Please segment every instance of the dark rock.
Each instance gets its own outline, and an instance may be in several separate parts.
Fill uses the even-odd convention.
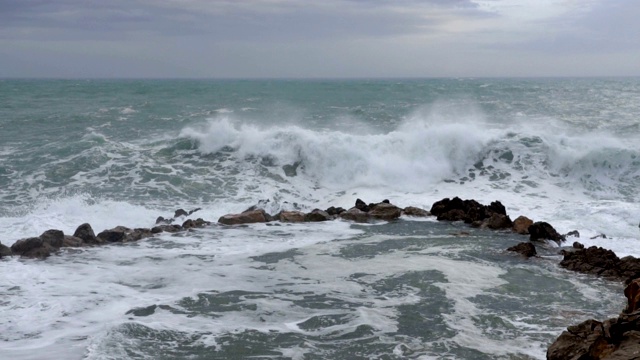
[[[174,218],[177,218],[183,216],[187,216],[189,215],[186,210],[179,208],[181,209],[177,209],[174,213]]]
[[[499,213],[493,213],[489,218],[485,220],[487,227],[494,230],[501,229],[511,229],[513,224],[510,218],[506,215]]]
[[[63,245],[64,237],[64,233],[60,230],[51,229],[44,232],[40,236],[43,240],[43,242],[48,244],[55,248],[59,248]]]
[[[318,222],[325,221],[333,219],[332,218],[328,213],[322,210],[318,209],[315,209],[309,213],[305,214],[304,220],[307,222]]]
[[[576,230],[572,230],[574,231],[571,231],[564,235],[565,238],[570,236],[577,237],[579,238],[580,236],[579,232]]]
[[[431,215],[429,212],[423,209],[409,206],[410,207],[405,207],[403,210],[403,214],[408,216],[419,217],[427,217]]]
[[[594,236],[589,239],[592,239],[601,238],[605,239],[608,237],[604,234],[601,234]]]
[[[494,201],[488,206],[483,205],[475,200],[463,200],[456,197],[452,199],[446,198],[433,204],[430,211],[432,215],[435,215],[439,221],[464,221],[465,223],[472,224],[479,221],[484,222],[495,214],[507,216],[505,207],[498,201]],[[494,217],[493,224],[499,218]],[[507,222],[511,223],[510,218]],[[499,219],[505,220],[503,217]]]
[[[556,230],[548,223],[544,222],[536,222],[529,226],[528,231],[530,235],[530,241],[542,240],[546,239],[553,240],[559,243],[565,240],[564,236],[558,234]]]
[[[127,242],[138,241],[145,238],[151,237],[153,234],[150,228],[136,228],[132,230],[124,227],[125,237],[122,242]]]
[[[573,248],[578,249],[584,249],[585,247],[582,243],[575,241],[572,245]]]
[[[284,172],[287,177],[293,177],[297,176],[297,169],[301,163],[302,162],[298,161],[291,164],[287,164],[282,166],[282,168]]]
[[[368,214],[372,217],[377,219],[389,221],[391,220],[398,219],[402,213],[402,209],[396,206],[389,203],[382,202],[378,204],[370,210]]]
[[[164,217],[160,216],[156,219],[155,225],[156,224],[170,224],[175,220],[173,219],[165,219]]]
[[[462,221],[466,218],[466,214],[464,210],[458,209],[453,209],[448,211],[437,216],[437,220],[440,221]]]
[[[368,213],[365,212],[354,207],[346,211],[341,213],[339,216],[343,219],[351,221],[359,222],[360,223],[364,223],[369,221],[369,217]]]
[[[225,225],[233,225],[255,223],[262,223],[267,222],[267,216],[266,212],[262,209],[257,209],[255,210],[246,211],[240,214],[230,214],[224,215],[219,218],[218,222]]]
[[[75,230],[75,231],[73,235],[74,236],[82,239],[85,244],[95,244],[99,243],[99,241],[96,236],[90,224],[86,223],[85,223],[81,225]]]
[[[524,216],[520,216],[514,220],[513,223],[513,231],[519,234],[525,235],[529,234],[528,229],[533,223],[534,222],[530,219]]]
[[[202,228],[208,225],[210,225],[210,222],[206,221],[201,218],[199,218],[195,220],[190,219],[185,221],[182,225],[183,230],[184,229],[197,228]]]
[[[365,202],[358,198],[355,203],[355,208],[356,208],[362,211],[367,212],[371,209],[370,208]]]
[[[23,257],[34,258],[42,259],[46,258],[50,256],[52,252],[54,252],[58,249],[53,247],[47,243],[43,243],[42,246],[29,250],[22,254]]]
[[[197,209],[193,209],[188,212],[188,214],[189,216],[196,212],[201,210],[201,208],[195,208]]]
[[[325,210],[328,214],[333,216],[338,215],[347,210],[341,207],[334,207],[332,206]]]
[[[591,319],[577,325],[568,327],[560,336],[549,348],[547,352],[547,360],[577,360],[600,359],[599,357],[595,358],[591,356],[593,352],[592,349],[597,350],[600,346],[595,345],[602,341],[604,330],[601,322]]]
[[[519,253],[524,256],[528,258],[537,255],[536,249],[534,245],[530,242],[523,242],[507,249],[509,251],[511,251]]]
[[[303,212],[297,211],[281,211],[277,216],[281,222],[286,222],[295,223],[304,222],[305,220],[305,215]]]
[[[120,228],[115,228],[113,229],[105,230],[101,232],[96,236],[100,243],[101,242],[111,243],[118,242],[123,242],[126,237],[126,233],[124,229]]]
[[[387,199],[385,199],[380,202],[383,203],[390,204],[390,201]]]
[[[488,207],[489,212],[495,213],[503,215],[507,215],[506,210],[502,203],[499,201],[493,201]]]
[[[164,232],[174,233],[178,232],[182,230],[182,227],[179,225],[174,225],[161,225],[153,227],[150,231],[153,234]]]
[[[23,255],[31,250],[39,248],[43,246],[44,242],[41,237],[33,237],[31,238],[22,239],[17,241],[11,246],[11,250],[13,254],[19,255]]]
[[[0,243],[0,258],[13,255],[12,249]]]
[[[635,274],[636,271],[640,270],[640,264],[635,258],[629,257],[625,262],[624,271],[621,265],[623,264],[619,258],[610,250],[593,246],[585,249],[577,249],[574,251],[564,252],[564,257],[560,264],[560,266],[573,271],[623,280]]]
[[[84,243],[82,239],[74,236],[66,235],[65,235],[63,240],[62,247],[80,247],[84,245]]]

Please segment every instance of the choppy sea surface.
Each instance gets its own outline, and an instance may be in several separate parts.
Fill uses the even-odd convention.
[[[551,223],[561,233],[578,229],[581,243],[613,249],[619,256],[640,256],[640,78],[565,79],[285,80],[0,80],[0,242],[5,245],[55,228],[72,235],[77,226],[88,221],[96,232],[116,226],[153,227],[158,216],[172,217],[174,210],[202,208],[190,216],[213,220],[257,204],[271,212],[352,206],[358,197],[370,203],[388,199],[395,205],[428,208],[438,199],[457,196],[486,203],[500,199],[513,220],[520,215]],[[268,223],[234,227],[215,226],[174,234],[162,234],[139,242],[62,251],[45,260],[0,258],[0,359],[545,359],[546,348],[567,326],[591,318],[603,319],[617,314],[623,307],[622,285],[560,269],[558,247],[551,243],[538,245],[542,257],[526,260],[504,250],[528,238],[506,232],[473,229],[461,224],[403,217],[397,221],[359,225],[339,220],[324,223],[294,224]]]

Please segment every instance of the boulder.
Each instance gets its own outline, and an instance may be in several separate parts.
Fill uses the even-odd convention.
[[[120,227],[112,229],[104,230],[96,236],[100,243],[106,243],[123,242],[126,237],[126,230]]]
[[[297,211],[281,211],[277,216],[281,222],[297,223],[306,221],[305,220],[305,215],[303,212]]]
[[[356,222],[363,223],[368,222],[369,220],[369,215],[365,212],[361,210],[354,207],[342,213],[339,216],[343,219]]]
[[[332,206],[325,210],[328,214],[333,216],[338,215],[347,210],[341,207],[334,207]]]
[[[8,247],[0,243],[0,258],[13,255],[11,248]]]
[[[520,216],[514,220],[513,223],[513,228],[512,226],[513,231],[519,234],[526,235],[530,234],[529,233],[528,228],[533,224],[532,220],[524,216]]]
[[[437,220],[440,221],[462,221],[466,219],[466,213],[461,209],[452,209],[437,216]]]
[[[423,209],[416,207],[408,206],[410,207],[405,207],[403,210],[403,214],[407,216],[420,217],[427,217],[431,215],[429,212]]]
[[[518,244],[507,249],[509,251],[517,252],[518,253],[526,257],[527,258],[538,255],[537,254],[536,249],[534,245],[530,242],[523,242]]]
[[[362,200],[358,198],[355,203],[355,208],[356,208],[362,211],[367,212],[370,210],[370,207]]]
[[[402,213],[402,209],[396,206],[389,203],[382,202],[382,203],[377,204],[370,210],[368,214],[372,217],[377,219],[384,220],[388,221],[396,219],[400,217]]]
[[[82,239],[85,244],[95,244],[99,243],[99,241],[96,236],[90,224],[86,223],[80,225],[75,231],[73,235],[74,236],[79,238]]]
[[[262,209],[257,209],[255,210],[251,210],[238,214],[229,214],[221,216],[218,220],[219,223],[226,225],[233,225],[255,223],[262,223],[267,222],[267,216],[266,212]]]
[[[325,221],[333,219],[332,218],[328,213],[322,210],[318,209],[315,209],[309,213],[305,214],[304,219],[304,221],[309,222],[318,222]]]
[[[159,225],[154,227],[149,231],[153,234],[164,232],[174,233],[182,230],[181,226],[176,224],[172,225],[166,224],[164,225]]]
[[[560,266],[573,271],[616,278],[621,278],[619,269],[620,263],[620,259],[610,250],[593,246],[586,249],[578,249],[574,251],[570,251],[564,252],[564,257],[560,264]]]
[[[174,215],[173,217],[176,218],[183,216],[188,216],[189,214],[188,212],[183,209],[180,208],[180,209],[175,210]]]
[[[584,249],[585,247],[582,243],[575,241],[572,245],[573,248],[576,249]]]
[[[13,254],[19,255],[23,255],[28,252],[37,248],[42,247],[44,243],[41,237],[32,237],[30,238],[22,239],[17,241],[11,246],[11,250]]]
[[[600,357],[593,357],[594,353],[601,347],[603,342],[606,344],[604,337],[604,332],[603,323],[592,319],[583,322],[577,325],[568,327],[560,336],[549,348],[547,352],[547,360],[575,360],[600,359]]]
[[[559,243],[565,240],[564,236],[560,235],[549,223],[545,222],[536,222],[529,226],[528,231],[530,235],[530,241],[543,240],[547,239],[555,241]]]
[[[65,235],[63,239],[62,247],[80,247],[84,245],[84,243],[82,239],[74,236],[69,235]]]
[[[432,206],[430,213],[436,216],[438,221],[463,221],[469,224],[475,224],[475,226],[480,226],[484,223],[489,224],[484,221],[490,218],[495,214],[507,216],[505,207],[498,201],[494,201],[488,206],[482,204],[475,200],[463,200],[456,197],[452,199],[446,198],[436,202]],[[494,217],[493,223],[498,218]],[[500,224],[500,228],[504,225]],[[509,223],[512,222],[509,218]]]
[[[40,236],[40,238],[44,240],[42,241],[50,245],[55,248],[60,248],[63,244],[64,239],[64,235],[63,231],[52,229],[44,232]]]
[[[565,239],[567,237],[569,237],[571,236],[579,238],[580,236],[580,232],[579,234],[578,230],[575,230],[571,231],[564,235]]]
[[[489,218],[485,220],[488,228],[496,230],[499,229],[511,229],[513,224],[509,216],[499,213],[493,213]]]
[[[198,228],[202,228],[208,225],[210,225],[210,222],[206,221],[201,218],[199,218],[195,220],[189,219],[184,222],[183,221],[182,227],[183,229]]]
[[[156,224],[170,224],[175,220],[173,219],[165,219],[164,217],[160,216],[156,219],[155,225]]]

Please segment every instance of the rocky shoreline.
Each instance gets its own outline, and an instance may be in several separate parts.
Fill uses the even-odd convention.
[[[438,221],[462,221],[473,227],[517,233],[530,238],[507,249],[528,258],[537,255],[535,244],[545,240],[551,240],[561,244],[569,236],[579,236],[576,230],[562,236],[549,223],[540,221],[536,222],[524,216],[520,216],[512,221],[505,208],[498,200],[484,206],[475,200],[465,200],[455,197],[443,199],[434,203],[429,211],[414,207],[400,208],[387,200],[377,203],[366,203],[359,198],[350,209],[333,206],[325,210],[315,209],[307,213],[296,211],[282,211],[274,215],[268,214],[264,209],[254,206],[239,214],[225,214],[218,219],[217,225],[227,226],[278,221],[284,223],[319,222],[339,219],[360,223],[395,220],[403,216],[424,217],[435,216]],[[576,242],[573,246],[562,250],[563,259],[558,265],[569,270],[599,276],[616,281],[625,281],[628,285],[625,291],[628,301],[627,307],[619,317],[601,322],[592,319],[568,328],[548,349],[547,359],[597,360],[602,359],[640,359],[640,259],[629,256],[620,259],[612,251],[596,247],[587,248]],[[195,220],[187,219],[180,225],[173,223],[201,209],[195,209],[188,212],[179,208],[171,218],[158,217],[153,228],[131,228],[119,226],[101,231],[96,235],[90,224],[86,223],[79,225],[72,236],[55,229],[47,230],[39,236],[17,240],[10,248],[0,243],[0,258],[10,256],[43,259],[63,248],[74,248],[132,242],[152,237],[163,232],[175,233],[215,225],[210,221],[199,218]]]

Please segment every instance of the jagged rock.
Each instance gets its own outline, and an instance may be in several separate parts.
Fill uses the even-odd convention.
[[[619,267],[620,259],[610,250],[593,246],[586,249],[579,249],[575,251],[565,252],[563,260],[560,262],[560,266],[573,271],[611,277],[619,277]]]
[[[328,214],[333,216],[338,215],[347,210],[341,207],[334,207],[332,206],[325,210]]]
[[[78,227],[75,231],[73,235],[74,236],[82,239],[85,244],[95,244],[99,243],[99,241],[96,236],[90,224],[86,223],[79,225]]]
[[[59,248],[63,245],[64,237],[64,233],[60,230],[51,229],[44,232],[40,236],[40,237],[43,241],[43,242],[48,244],[55,248]]]
[[[462,221],[466,219],[466,213],[461,209],[453,209],[448,211],[437,216],[437,220],[440,221]]]
[[[506,210],[506,209],[503,204],[499,201],[494,201],[488,206],[488,210],[491,212],[503,215],[507,215]]]
[[[629,314],[634,312],[640,308],[640,281],[637,280],[632,282],[625,288],[624,293],[625,297],[627,297],[627,305],[623,312]]]
[[[362,211],[367,212],[371,209],[370,208],[365,202],[358,198],[355,203],[355,208],[356,208]]]
[[[303,212],[297,211],[281,211],[277,216],[281,222],[286,222],[295,223],[304,222],[305,220],[305,215]]]
[[[112,243],[117,242],[123,242],[126,236],[125,230],[121,228],[116,228],[112,229],[104,230],[96,236],[100,242]]]
[[[195,220],[190,219],[185,221],[182,225],[183,230],[184,229],[197,228],[201,228],[206,226],[210,224],[210,222],[206,221],[201,218],[199,218]]]
[[[495,214],[507,216],[505,207],[498,201],[494,201],[488,206],[483,205],[475,200],[463,200],[456,197],[452,199],[446,198],[434,203],[430,211],[432,215],[435,215],[439,221],[463,221],[469,224],[481,224]]]
[[[266,212],[262,209],[257,209],[255,210],[246,211],[240,214],[230,214],[224,215],[218,219],[218,222],[225,225],[233,225],[255,223],[262,223],[267,222],[267,216]]]
[[[431,215],[429,212],[423,209],[415,207],[409,206],[410,207],[405,207],[403,210],[403,214],[408,216],[419,217],[427,217]]]
[[[175,210],[174,214],[174,218],[177,218],[183,216],[188,216],[189,214],[188,212],[183,209],[180,208],[180,209]]]
[[[0,243],[0,258],[13,255],[11,248],[8,247]]]
[[[536,222],[529,226],[528,231],[530,235],[530,241],[542,240],[546,239],[553,240],[559,243],[565,240],[564,236],[560,235],[549,223],[545,222]]]
[[[160,216],[156,219],[155,225],[162,224],[170,224],[175,220],[173,219],[165,219],[164,217]]]
[[[528,228],[533,224],[533,220],[530,219],[524,216],[520,216],[514,220],[513,223],[513,228],[512,226],[513,231],[519,234],[525,235],[529,234]]]
[[[84,243],[82,239],[78,237],[67,235],[65,235],[63,239],[62,247],[80,247],[84,245]]]
[[[534,245],[530,242],[523,242],[518,244],[507,249],[509,251],[511,251],[519,253],[524,256],[528,258],[537,255],[536,249]]]
[[[364,223],[369,221],[369,215],[365,212],[361,210],[354,207],[342,213],[339,216],[343,219],[356,222]]]
[[[396,206],[389,203],[382,202],[377,204],[370,210],[368,214],[372,217],[378,219],[390,221],[399,218],[402,213],[402,209]]]
[[[333,219],[332,218],[328,213],[322,210],[318,209],[315,209],[309,213],[305,214],[304,219],[304,221],[309,222],[318,222],[325,221]]]
[[[604,328],[601,322],[592,319],[583,322],[575,326],[569,326],[549,348],[547,352],[547,360],[576,360],[599,359],[601,357],[593,357],[594,353],[600,348],[599,344],[603,341]]]

